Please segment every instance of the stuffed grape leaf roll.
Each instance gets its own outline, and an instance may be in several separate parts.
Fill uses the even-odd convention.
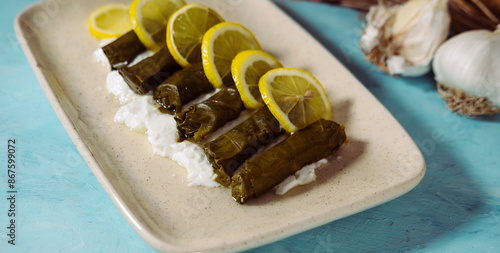
[[[120,74],[131,89],[135,92],[142,95],[154,90],[158,85],[176,71],[181,69],[181,66],[174,60],[167,47],[163,47],[158,52],[134,65],[129,67],[128,66],[120,67],[118,70]]]
[[[227,87],[219,89],[219,91],[205,101],[192,105],[186,110],[174,116],[179,134],[178,142],[186,140],[194,142],[198,142],[211,133],[215,131],[231,120],[236,119],[244,108],[243,103],[237,90],[235,87]]]
[[[202,64],[198,63],[184,69],[176,72],[159,85],[155,90],[153,94],[153,98],[158,106],[160,111],[169,114],[174,114],[181,111],[182,105],[214,89],[213,87],[205,75]]]
[[[114,41],[101,48],[108,59],[111,66],[113,70],[126,66],[132,62],[137,56],[146,50],[146,49],[137,36],[133,30],[131,30]]]
[[[344,126],[329,120],[321,119],[289,136],[283,141],[265,151],[254,158],[246,162],[244,167],[232,177],[231,188],[232,198],[242,205],[248,199],[252,197],[258,197],[280,183],[285,179],[307,165],[313,163],[334,153],[346,140]]]
[[[216,175],[215,181],[224,186],[229,186],[231,182],[231,177],[239,166],[246,160],[257,153],[258,149],[269,144],[280,136],[284,131],[276,119],[266,106],[264,106],[241,123],[227,132],[221,135],[214,140],[205,144],[203,148],[213,166],[214,172]]]

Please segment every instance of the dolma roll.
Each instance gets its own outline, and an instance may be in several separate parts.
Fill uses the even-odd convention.
[[[203,148],[213,166],[214,172],[216,175],[215,181],[224,186],[229,186],[231,182],[231,177],[239,166],[246,160],[257,153],[259,148],[269,144],[284,132],[279,123],[266,106],[264,106],[243,122],[214,140],[205,144]]]
[[[101,48],[108,59],[113,71],[114,70],[126,66],[132,62],[137,56],[146,50],[146,49],[137,36],[133,30],[131,30],[114,41]]]
[[[167,47],[163,47],[158,52],[134,65],[129,67],[128,66],[120,67],[118,70],[120,74],[131,89],[137,93],[143,95],[154,89],[163,81],[176,71],[181,69],[181,66],[174,60]]]
[[[283,141],[245,163],[245,167],[236,173],[232,178],[231,187],[231,191],[233,199],[241,204],[251,197],[257,197],[276,186],[289,176],[293,174],[305,166],[315,162],[332,154],[346,141],[344,126],[332,121],[322,119],[289,136]]]
[[[170,114],[174,114],[180,111],[183,104],[193,100],[201,95],[213,90],[213,86],[206,77],[201,63],[198,63],[184,69],[176,72],[169,77],[156,88],[153,94],[153,98],[159,107],[159,111]]]
[[[236,119],[244,108],[243,103],[238,92],[235,87],[227,87],[222,89],[211,97],[204,101],[193,105],[186,110],[178,114],[174,117],[177,123],[177,127],[179,134],[178,142],[186,140],[197,142],[203,139],[207,135],[215,131],[231,120]]]

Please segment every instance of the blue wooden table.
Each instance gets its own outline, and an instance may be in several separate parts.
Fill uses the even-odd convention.
[[[361,52],[357,46],[363,23],[357,11],[319,3],[276,0],[278,5],[304,27],[349,69],[389,110],[409,133],[421,149],[426,159],[427,172],[421,183],[410,192],[388,203],[294,236],[250,251],[257,252],[498,252],[500,248],[500,115],[477,120],[450,113],[436,91],[432,74],[418,78],[397,78],[386,75],[364,60]],[[4,0],[0,15],[0,252],[155,252],[134,231],[110,200],[72,143],[49,104],[18,43],[13,28],[13,22],[16,15],[35,0]],[[14,189],[9,189],[8,152],[15,152],[16,174]],[[12,237],[10,221],[13,212],[15,216],[14,241]],[[15,140],[15,147],[8,148],[9,140]]]

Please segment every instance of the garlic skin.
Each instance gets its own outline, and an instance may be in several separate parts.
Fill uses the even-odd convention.
[[[381,30],[390,18],[396,14],[397,10],[399,10],[401,6],[399,5],[388,7],[380,5],[370,7],[369,11],[366,16],[366,20],[368,21],[368,25],[366,26],[365,30],[360,39],[360,47],[363,51],[368,52],[379,46],[382,35],[383,34]]]
[[[439,84],[451,89],[458,89],[466,93],[466,95],[480,98],[485,96],[491,104],[483,106],[488,106],[495,112],[500,112],[500,71],[497,70],[500,66],[500,25],[498,25],[496,30],[492,32],[488,30],[474,30],[461,33],[451,38],[441,45],[437,51],[433,63],[433,70],[435,74],[435,79]]]
[[[437,49],[446,39],[449,33],[450,21],[450,16],[447,7],[447,0],[411,0],[401,5],[388,7],[383,5],[379,5],[371,7],[367,17],[368,24],[360,39],[360,47],[371,61],[380,66],[383,70],[392,75],[413,76],[420,76],[425,74],[430,71],[433,57]]]

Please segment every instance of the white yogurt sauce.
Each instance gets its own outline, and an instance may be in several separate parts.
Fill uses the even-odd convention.
[[[100,48],[96,50],[92,53],[92,56],[93,60],[105,67],[107,70],[111,69],[111,65],[110,65],[109,61],[105,55],[102,49],[103,48]]]
[[[325,158],[304,167],[300,170],[295,173],[295,175],[290,176],[281,183],[274,188],[276,194],[280,195],[284,194],[293,188],[302,185],[308,184],[316,180],[315,170],[323,165],[327,164],[328,160]]]
[[[161,113],[154,104],[153,99],[151,95],[138,95],[131,90],[117,71],[110,71],[106,80],[106,87],[109,93],[114,95],[122,106],[118,110],[114,118],[114,122],[122,124],[134,130],[144,130],[148,137],[148,141],[152,144],[153,153],[160,156],[167,157],[175,161],[187,170],[187,176],[188,186],[195,186],[216,187],[221,185],[214,181],[215,175],[208,159],[201,146],[188,141],[179,143],[175,140],[178,138],[176,123],[172,115]],[[316,179],[315,169],[327,163],[327,159],[323,159],[315,163],[306,166],[293,175],[284,180],[282,183],[275,187],[275,192],[280,195],[284,194],[292,188],[312,182]],[[93,53],[93,58],[107,68],[111,70],[108,60],[100,48]],[[133,64],[151,55],[151,51],[138,57]],[[235,124],[228,123],[228,128]]]
[[[117,71],[111,71],[108,75],[106,86],[109,92],[119,99],[122,105],[117,112],[114,118],[114,122],[123,124],[134,130],[144,130],[148,137],[148,141],[152,144],[154,154],[170,158],[178,163],[187,170],[187,180],[189,186],[196,186],[215,187],[220,185],[213,180],[215,177],[212,167],[207,157],[200,146],[187,141],[179,143],[176,141],[178,134],[175,121],[172,115],[161,113],[154,104],[153,99],[151,95],[137,95],[130,90],[122,78],[117,78]]]

